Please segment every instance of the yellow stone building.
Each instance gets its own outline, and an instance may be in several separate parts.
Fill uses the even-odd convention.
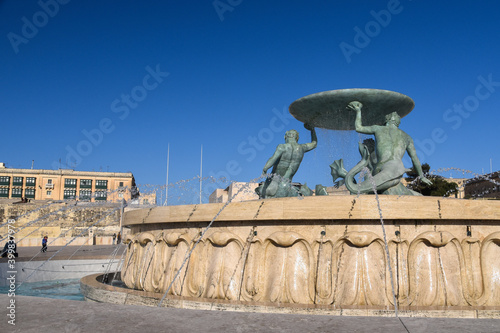
[[[233,182],[225,189],[216,189],[209,197],[209,203],[226,203],[230,198],[232,202],[237,202],[260,199],[255,190],[259,184],[257,183]]]
[[[76,171],[71,169],[48,170],[40,169],[23,169],[7,168],[4,163],[0,163],[0,199],[17,199],[21,200],[24,198],[28,200],[73,200],[95,202],[116,202],[122,199],[128,200],[132,199],[139,194],[135,189],[135,180],[132,173]]]

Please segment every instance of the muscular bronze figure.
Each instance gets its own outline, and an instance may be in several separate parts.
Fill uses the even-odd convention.
[[[311,131],[311,143],[298,144],[299,135],[297,131],[293,130],[287,131],[285,135],[285,143],[278,145],[275,152],[272,157],[268,160],[263,169],[263,176],[267,173],[268,169],[272,167],[271,175],[267,177],[265,183],[256,190],[261,199],[262,198],[298,196],[297,190],[292,188],[291,183],[293,178],[299,167],[305,153],[317,147],[317,137],[314,127],[305,124],[304,127]]]
[[[335,180],[340,177],[345,179],[346,186],[352,194],[363,193],[373,193],[375,189],[378,193],[408,195],[419,195],[419,194],[404,187],[400,182],[405,172],[410,171],[404,167],[402,159],[406,151],[411,159],[414,167],[423,182],[431,185],[431,181],[424,177],[419,159],[418,159],[412,138],[403,131],[398,128],[400,123],[400,116],[395,112],[386,115],[386,122],[385,126],[376,125],[368,126],[362,126],[361,113],[362,103],[356,101],[349,103],[348,108],[356,112],[355,127],[357,132],[365,134],[374,134],[376,143],[375,149],[376,157],[376,163],[372,166],[371,175],[368,175],[362,183],[356,184],[353,177],[369,164],[370,154],[368,147],[361,143],[360,148],[362,159],[353,169],[348,172],[344,169],[342,160],[337,160],[330,166],[332,170],[332,176]]]

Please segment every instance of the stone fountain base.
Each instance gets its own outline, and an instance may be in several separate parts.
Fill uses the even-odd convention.
[[[193,310],[206,310],[290,314],[330,315],[339,316],[362,316],[395,317],[394,307],[368,306],[345,306],[339,307],[332,305],[279,304],[274,303],[233,301],[229,300],[219,300],[169,295],[162,302],[161,307],[170,308],[179,308]],[[81,289],[86,301],[104,303],[157,307],[164,294],[113,286],[102,283],[103,274],[94,274],[84,277],[81,281]],[[431,307],[410,307],[398,307],[398,316],[403,317],[442,318],[461,318],[494,319],[500,318],[500,307],[485,306],[481,307],[459,307],[455,306],[441,307],[437,306]]]
[[[177,307],[242,309],[251,311],[336,314],[369,315],[366,311],[378,315],[394,315],[394,299],[401,314],[416,315],[422,311],[442,315],[453,309],[454,317],[500,317],[500,222],[500,202],[418,197],[379,196],[379,201],[372,195],[272,199],[230,203],[221,211],[223,204],[213,204],[161,207],[131,211],[124,215],[124,224],[131,227],[126,258],[122,270],[122,280],[128,287],[126,299],[149,299],[154,306],[170,287],[165,303]],[[215,220],[200,240],[200,235],[215,216]],[[380,225],[382,216],[385,228]],[[100,300],[88,295],[88,299]]]

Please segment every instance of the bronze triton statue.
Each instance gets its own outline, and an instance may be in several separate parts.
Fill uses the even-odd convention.
[[[430,185],[432,182],[423,176],[421,165],[417,156],[412,138],[398,127],[401,119],[397,112],[393,112],[385,116],[386,121],[385,126],[377,125],[363,126],[361,111],[363,104],[357,101],[351,101],[347,108],[356,112],[355,125],[355,130],[359,133],[375,135],[375,157],[370,152],[369,146],[360,142],[359,147],[362,159],[357,165],[348,172],[344,169],[342,159],[335,161],[331,166],[331,173],[334,181],[340,177],[345,179],[345,184],[348,190],[353,194],[374,193],[374,189],[377,193],[387,194],[406,195],[419,195],[421,194],[408,189],[400,182],[405,172],[410,171],[404,167],[402,159],[406,151],[411,159],[414,167],[423,182]],[[354,176],[362,171],[366,166],[371,174],[365,176],[364,181],[358,184],[355,183]]]
[[[302,195],[311,195],[312,191],[304,184],[298,189],[291,185],[292,179],[299,167],[305,153],[317,147],[317,137],[314,127],[305,124],[304,127],[311,131],[311,143],[298,144],[299,135],[296,130],[290,130],[285,133],[285,143],[278,145],[275,152],[272,157],[268,160],[263,169],[263,175],[266,175],[268,169],[272,167],[271,175],[267,177],[266,181],[255,190],[261,198],[288,197]]]

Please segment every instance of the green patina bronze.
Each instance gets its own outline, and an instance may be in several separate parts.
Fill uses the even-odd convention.
[[[403,94],[392,91],[376,89],[365,89],[358,88],[354,89],[343,89],[326,91],[309,95],[301,98],[293,102],[289,108],[290,113],[298,120],[315,127],[336,130],[354,130],[355,114],[346,110],[346,106],[352,101],[361,101],[363,104],[363,123],[370,125],[383,125],[385,122],[385,115],[393,112],[397,112],[401,118],[410,113],[414,107],[414,103],[411,98]]]
[[[297,131],[293,130],[287,131],[285,135],[285,143],[278,145],[275,152],[272,157],[268,160],[263,169],[263,177],[272,166],[272,171],[263,184],[260,185],[256,190],[260,198],[291,197],[301,195],[305,196],[312,195],[312,190],[309,189],[306,184],[302,185],[292,185],[292,179],[298,169],[305,153],[317,147],[317,136],[314,128],[305,123],[304,127],[311,131],[311,143],[298,144],[299,135]]]
[[[362,160],[348,172],[344,167],[342,158],[329,165],[335,186],[345,184],[351,194],[359,194],[374,193],[398,195],[422,195],[405,187],[401,182],[403,175],[411,169],[405,169],[402,159],[406,151],[410,157],[415,170],[424,184],[431,184],[431,181],[424,177],[412,138],[398,127],[402,118],[410,113],[414,106],[414,102],[410,97],[393,91],[373,89],[343,89],[322,92],[306,96],[297,100],[290,105],[290,113],[297,119],[305,123],[304,127],[311,131],[311,143],[298,144],[298,134],[294,129],[286,132],[285,139],[286,143],[278,146],[274,154],[264,166],[263,175],[273,166],[272,172],[256,190],[260,198],[288,197],[302,195],[312,195],[313,191],[306,186],[292,183],[292,179],[299,167],[305,153],[317,147],[317,139],[314,127],[318,127],[335,130],[355,130],[359,133],[375,135],[375,140],[368,139],[358,145]],[[328,195],[325,187],[316,185],[316,195]],[[363,181],[356,183],[355,176],[365,170]]]
[[[411,169],[405,169],[402,159],[406,151],[411,159],[414,167],[423,182],[427,184],[431,184],[430,180],[423,176],[421,165],[417,156],[412,138],[398,127],[401,119],[397,112],[388,113],[385,117],[386,121],[385,126],[376,125],[366,126],[362,126],[362,103],[357,101],[351,101],[347,108],[356,112],[355,125],[355,130],[359,133],[374,135],[376,144],[374,146],[367,143],[360,143],[359,147],[362,158],[360,162],[348,172],[344,169],[342,159],[336,161],[330,165],[331,169],[331,173],[334,181],[339,178],[344,178],[345,184],[348,190],[353,194],[375,193],[405,195],[422,195],[408,189],[400,182],[404,174]],[[363,181],[356,185],[354,178],[360,172],[366,167],[369,173],[365,176]]]

